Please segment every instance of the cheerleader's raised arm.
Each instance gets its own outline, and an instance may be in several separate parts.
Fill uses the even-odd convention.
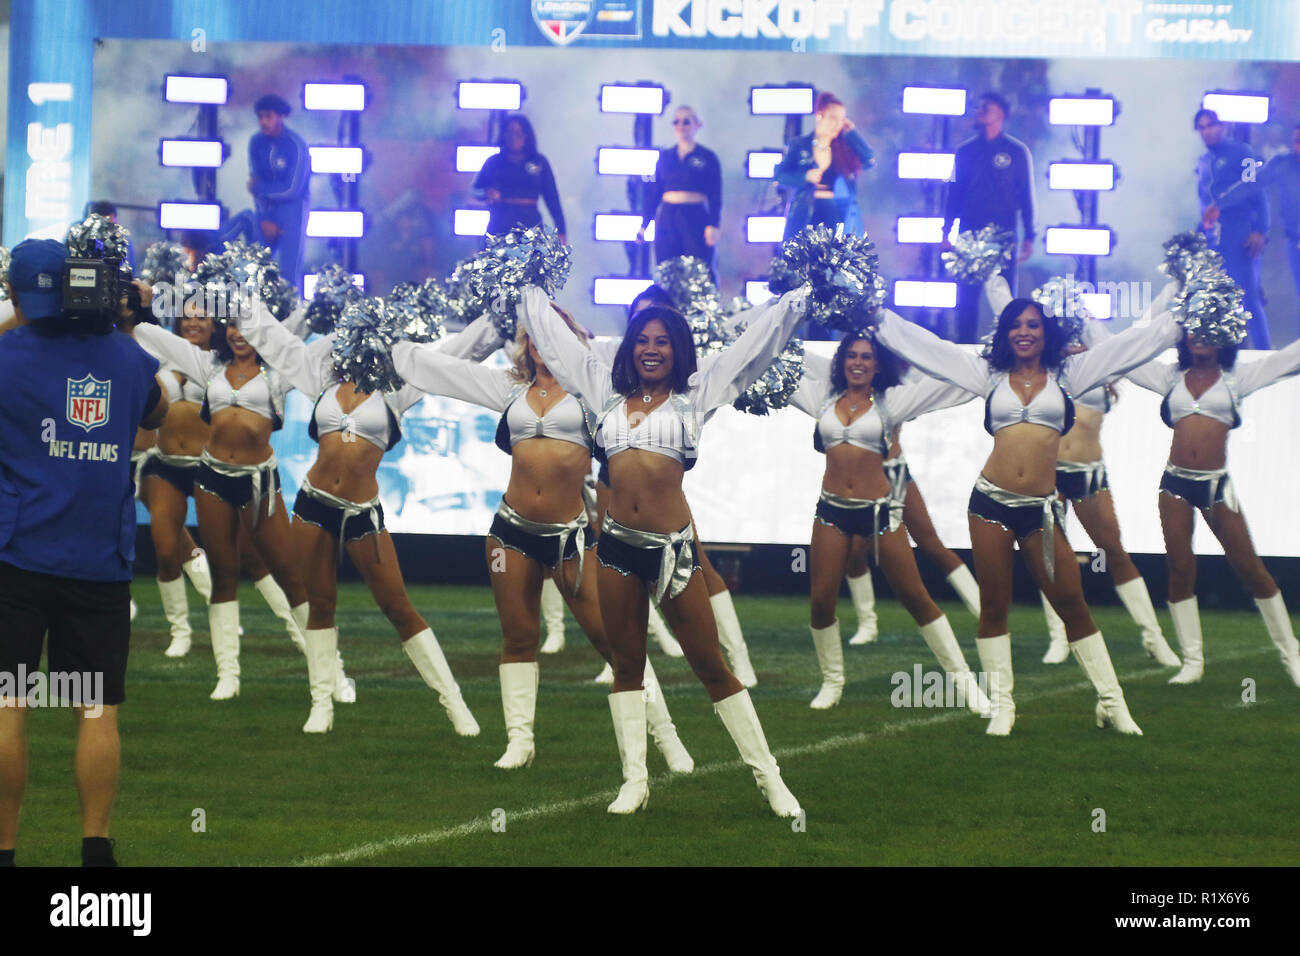
[[[179,336],[151,323],[142,323],[135,326],[132,333],[139,344],[152,355],[180,372],[188,378],[206,384],[220,363],[214,352],[202,349]]]

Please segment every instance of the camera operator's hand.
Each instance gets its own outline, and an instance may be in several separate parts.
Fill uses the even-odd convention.
[[[133,285],[139,290],[142,308],[147,310],[151,308],[153,299],[153,288],[149,283],[141,279],[133,279]]]

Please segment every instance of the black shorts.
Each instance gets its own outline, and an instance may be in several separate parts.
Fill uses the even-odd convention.
[[[1108,476],[1103,466],[1099,473],[1082,471],[1067,471],[1058,469],[1056,473],[1056,486],[1059,493],[1063,498],[1075,501],[1082,500],[1109,489]]]
[[[1215,504],[1228,501],[1231,485],[1226,475],[1216,479],[1196,480],[1173,475],[1164,472],[1159,487],[1160,492],[1184,499],[1195,508],[1211,510]]]
[[[996,501],[977,489],[973,489],[968,506],[969,513],[988,521],[996,523],[1013,532],[1017,539],[1023,539],[1043,529],[1043,512],[1040,505],[1015,507],[1006,505]],[[1053,523],[1061,523],[1060,503],[1053,507]]]
[[[221,474],[205,463],[200,463],[194,478],[195,486],[218,497],[235,508],[242,508],[254,500],[257,484],[258,476],[254,474],[231,476]],[[271,471],[271,486],[265,497],[273,498],[282,489],[277,468]]]
[[[557,564],[558,545],[553,536],[537,535],[515,526],[498,514],[494,516],[488,536],[496,539],[505,547],[515,550],[553,570]],[[571,532],[567,537],[562,558],[566,561],[577,555],[577,535]],[[596,546],[596,540],[588,527],[584,546],[587,551]]]
[[[0,561],[0,674],[8,675],[5,683],[16,681],[20,666],[28,676],[38,671],[45,635],[49,633],[47,702],[54,703],[55,689],[66,688],[66,699],[89,707],[120,704],[125,700],[124,687],[130,636],[130,583],[126,581],[87,581],[25,570]]]
[[[616,538],[613,534],[606,532],[601,534],[597,547],[597,557],[601,565],[617,571],[623,574],[636,576],[652,588],[657,585],[661,568],[662,550],[658,548],[640,548],[632,546]],[[701,570],[696,542],[689,542],[694,572]]]
[[[817,501],[815,513],[816,519],[846,535],[857,535],[865,537],[874,537],[878,527],[881,534],[889,531],[898,525],[896,521],[891,524],[891,511],[893,507],[902,508],[891,499],[888,501],[858,508],[848,508],[836,505],[824,500]]]
[[[300,489],[294,503],[293,514],[300,519],[324,529],[345,544],[385,529],[382,505],[376,503],[375,510],[378,517],[377,528],[369,510],[345,517],[342,509],[315,497]]]
[[[155,477],[167,482],[177,489],[184,496],[189,497],[193,496],[195,477],[200,467],[198,463],[187,468],[165,463],[155,456],[147,461],[142,473],[142,478]]]

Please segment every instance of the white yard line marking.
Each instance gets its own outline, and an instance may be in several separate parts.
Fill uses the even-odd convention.
[[[420,846],[430,846],[467,836],[491,831],[491,818],[484,816],[458,825],[426,832],[363,843],[342,851],[318,855],[294,862],[294,866],[320,866],[351,863],[375,857],[390,851]],[[875,730],[831,737],[809,744],[777,749],[773,754],[779,761],[851,747],[918,728],[960,721],[979,720],[964,708],[945,708],[943,712],[923,717],[907,718],[887,723]],[[572,811],[609,804],[619,791],[615,788],[577,798],[506,812],[510,823],[562,815]],[[743,762],[737,759],[698,766],[691,775],[679,775],[666,773],[650,777],[651,791],[662,790],[678,782],[744,768]],[[1034,693],[1016,695],[1017,702],[1034,701],[1092,689],[1089,683],[1083,681]],[[1153,667],[1123,675],[1123,682],[1130,683],[1158,677],[1167,679],[1173,669]],[[1215,657],[1215,662],[1257,656],[1261,649]],[[1025,683],[1049,676],[1036,675]]]

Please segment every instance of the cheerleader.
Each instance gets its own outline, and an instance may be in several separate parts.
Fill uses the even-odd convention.
[[[1162,396],[1161,419],[1174,430],[1169,459],[1160,483],[1159,507],[1169,570],[1168,605],[1182,653],[1182,665],[1170,684],[1198,683],[1204,672],[1203,643],[1195,588],[1196,562],[1192,539],[1197,510],[1221,544],[1234,573],[1252,596],[1289,678],[1300,687],[1300,651],[1281,592],[1256,552],[1225,466],[1229,431],[1241,425],[1240,404],[1245,396],[1300,371],[1300,341],[1237,368],[1237,346],[1217,348],[1189,335],[1178,342],[1178,362],[1154,362],[1126,373],[1129,380]],[[1098,322],[1088,322],[1084,342],[1102,347],[1116,339]]]
[[[683,105],[674,110],[673,129],[677,142],[674,146],[660,151],[652,182],[649,186],[639,239],[644,239],[644,232],[652,218],[655,223],[655,259],[658,264],[679,256],[692,256],[704,261],[712,274],[719,231],[722,185],[720,163],[715,153],[696,143],[696,137],[703,124],[693,107]]]
[[[642,680],[646,659],[646,609],[650,601],[659,604],[692,666],[775,814],[789,818],[802,814],[799,804],[782,780],[747,691],[728,669],[719,650],[716,627],[697,560],[690,510],[682,492],[682,478],[697,456],[700,421],[757,379],[781,351],[804,311],[805,291],[793,292],[758,310],[748,329],[732,346],[710,357],[698,372],[691,332],[683,316],[669,308],[651,307],[633,315],[611,370],[578,341],[540,288],[526,288],[521,303],[522,319],[544,362],[562,386],[595,411],[599,450],[609,462],[611,499],[598,545],[600,606],[615,670],[610,706],[625,780],[608,812],[626,814],[645,807],[648,797],[646,762],[646,703]]]
[[[396,629],[403,650],[425,682],[437,694],[458,736],[477,736],[479,728],[463,697],[432,629],[413,606],[407,594],[391,536],[386,532],[376,473],[384,454],[401,440],[400,417],[423,396],[412,386],[393,392],[367,392],[352,381],[340,377],[332,355],[333,337],[320,338],[309,346],[276,320],[259,300],[248,313],[236,317],[240,332],[268,365],[304,395],[317,395],[308,431],[320,448],[295,500],[293,530],[296,548],[303,557],[310,608],[305,632],[312,707],[302,732],[327,734],[333,727],[333,703],[338,692],[338,631],[335,620],[338,567],[345,549],[384,615]],[[457,346],[472,350],[475,338],[465,335],[452,337]]]
[[[822,91],[816,101],[814,131],[791,141],[774,172],[774,180],[792,191],[786,212],[785,240],[801,233],[805,227],[824,224],[833,230],[841,223],[849,233],[861,233],[862,225],[856,197],[857,177],[861,170],[875,165],[872,151],[847,115],[843,102],[830,92]]]
[[[474,181],[473,188],[489,205],[490,213],[487,234],[503,235],[515,226],[531,227],[542,223],[538,205],[539,196],[547,205],[561,244],[565,242],[565,223],[552,170],[547,160],[537,149],[536,137],[529,121],[522,114],[507,116],[502,126],[498,142],[499,151],[485,161]]]
[[[900,444],[901,424],[893,429],[888,457],[882,464],[894,496],[903,502],[902,523],[917,549],[944,572],[946,579],[973,617],[980,617],[978,587],[969,569],[957,554],[945,546],[939,538],[921,493],[911,473]],[[851,542],[845,576],[858,620],[858,629],[848,643],[852,645],[864,645],[877,641],[878,627],[873,586],[868,559],[870,541],[862,536],[854,535]]]
[[[1114,390],[1109,382],[1076,396],[1074,426],[1061,438],[1056,469],[1056,487],[1065,507],[1073,504],[1078,519],[1091,540],[1104,556],[1118,596],[1141,632],[1143,649],[1163,666],[1179,667],[1180,661],[1164,637],[1145,582],[1122,544],[1118,522],[1109,488],[1100,440],[1102,424],[1114,401]],[[1050,645],[1042,660],[1046,663],[1062,663],[1069,657],[1066,628],[1045,595],[1039,592],[1050,635]],[[999,314],[1013,298],[1004,276],[994,275],[984,284],[985,294],[994,314]]]
[[[922,371],[962,387],[985,400],[985,427],[994,436],[994,446],[971,495],[969,522],[981,610],[977,644],[983,671],[990,675],[993,715],[986,733],[1008,736],[1015,720],[1008,612],[1012,596],[1014,549],[1018,542],[1033,576],[1063,619],[1074,656],[1098,692],[1096,723],[1129,734],[1142,734],[1129,712],[1101,634],[1083,599],[1080,571],[1062,531],[1062,509],[1055,488],[1055,468],[1061,436],[1074,424],[1073,394],[1085,392],[1149,360],[1177,340],[1178,326],[1162,305],[1172,290],[1167,289],[1154,310],[1160,314],[1145,328],[1133,328],[1098,347],[1076,355],[1068,355],[1067,342],[1056,318],[1028,299],[1015,299],[1002,310],[986,357],[977,356],[884,309],[876,340]]]
[[[898,598],[916,622],[925,641],[947,673],[952,676],[972,711],[987,716],[988,702],[968,667],[950,624],[923,586],[902,520],[903,504],[882,468],[890,446],[888,438],[897,424],[926,412],[968,401],[971,395],[956,385],[923,377],[902,385],[893,355],[873,343],[867,333],[850,333],[842,339],[828,368],[805,360],[804,374],[791,403],[815,419],[814,446],[826,455],[826,467],[812,532],[809,566],[811,583],[811,633],[824,680],[810,707],[825,710],[839,704],[845,681],[840,629],[835,613],[840,579],[844,576],[852,539],[857,536],[867,539]]]
[[[501,413],[496,443],[512,457],[511,479],[484,544],[503,636],[499,673],[508,745],[495,767],[514,770],[532,765],[535,755],[534,725],[538,686],[539,607],[544,579],[554,581],[596,651],[608,662],[610,654],[597,597],[593,541],[588,539],[589,515],[582,491],[590,471],[593,415],[589,406],[560,386],[523,328],[518,328],[510,370],[487,368],[429,345],[400,343],[393,349],[395,369],[416,389],[477,404]],[[652,669],[647,671],[646,720],[671,771],[690,773],[695,764],[679,739]],[[585,344],[588,334],[566,315],[567,326]]]
[[[290,526],[279,491],[278,465],[268,438],[282,424],[285,387],[276,374],[263,369],[260,357],[233,325],[215,334],[209,351],[157,326],[145,324],[135,327],[134,335],[145,349],[193,381],[205,383],[200,416],[212,426],[193,477],[200,532],[208,553],[212,580],[209,626],[219,680],[210,699],[227,700],[240,695],[238,587],[239,569],[239,535],[242,528],[285,593],[293,625],[289,633],[296,646],[306,652],[302,632],[307,625],[308,603],[302,576],[294,560]]]

